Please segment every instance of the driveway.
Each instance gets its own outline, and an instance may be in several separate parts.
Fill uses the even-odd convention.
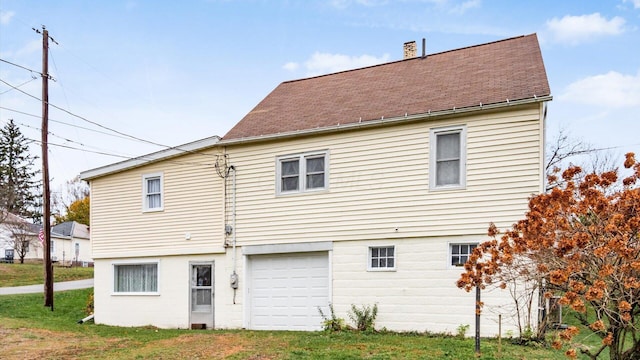
[[[64,282],[60,282],[54,283],[53,290],[58,291],[72,290],[79,289],[90,288],[94,286],[94,279],[83,279],[85,280],[68,281]],[[44,292],[44,284],[39,284],[37,285],[33,285],[13,287],[0,287],[0,295],[23,294]]]

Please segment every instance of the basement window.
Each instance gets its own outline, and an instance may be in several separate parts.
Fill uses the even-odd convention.
[[[380,247],[369,247],[369,263],[368,270],[373,271],[395,270],[396,266],[395,246],[384,246]]]

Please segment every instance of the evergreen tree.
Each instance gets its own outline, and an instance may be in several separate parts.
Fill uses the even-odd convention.
[[[25,218],[31,219],[35,222],[40,222],[42,214],[41,209],[41,193],[38,176],[39,170],[33,170],[35,161],[37,157],[30,154],[29,149],[30,142],[21,132],[11,118],[8,123],[0,130],[0,208],[5,209],[9,212]]]

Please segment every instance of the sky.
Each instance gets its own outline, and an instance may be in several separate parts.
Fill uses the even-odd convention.
[[[51,38],[49,53],[49,103],[49,152],[50,176],[54,189],[84,171],[215,135],[222,136],[281,82],[402,59],[403,42],[417,40],[419,54],[424,37],[428,54],[534,33],[538,36],[553,98],[548,107],[547,136],[553,139],[561,129],[571,137],[622,161],[622,155],[630,150],[640,154],[640,0],[564,1],[456,0],[355,0],[261,1],[191,0],[187,1],[135,0],[88,1],[0,0],[0,127],[12,119],[28,139],[40,140],[42,84],[42,35],[35,32],[45,26]],[[39,157],[42,148],[35,140],[31,152]]]

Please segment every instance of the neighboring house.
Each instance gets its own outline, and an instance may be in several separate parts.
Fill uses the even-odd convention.
[[[0,260],[20,262],[20,251],[22,246],[26,246],[25,251],[25,259],[29,259],[29,253],[39,246],[38,237],[38,232],[41,226],[33,224],[19,216],[11,213],[2,212],[0,216]]]
[[[455,287],[462,265],[476,244],[486,239],[490,221],[504,229],[524,216],[529,196],[543,191],[545,102],[552,100],[536,35],[530,35],[419,57],[410,54],[405,60],[282,83],[221,139],[213,137],[143,157],[83,172],[81,176],[91,184],[92,257],[95,261],[95,322],[120,326],[199,327],[300,330],[320,329],[319,309],[333,304],[338,316],[346,318],[350,305],[379,305],[377,326],[400,331],[456,331],[457,326],[474,323],[475,297]],[[512,305],[507,291],[485,291],[482,336],[497,334],[499,314],[504,316],[503,332],[515,328],[506,306]]]
[[[63,265],[70,265],[75,263],[75,265],[86,266],[92,262],[89,226],[73,221],[67,221],[51,227],[51,257],[52,261],[57,262]]]
[[[91,255],[91,248],[89,230],[89,226],[72,221],[69,221],[51,227],[51,260],[62,265],[71,265],[74,261],[79,265],[88,265],[92,262]],[[15,261],[19,261],[19,251],[15,248],[16,244],[16,238],[14,234],[17,232],[21,233],[20,238],[25,240],[28,244],[26,249],[25,260],[43,260],[44,256],[43,245],[38,236],[42,225],[33,224],[13,214],[9,214],[0,225],[0,258],[6,258],[7,251],[12,252]]]

